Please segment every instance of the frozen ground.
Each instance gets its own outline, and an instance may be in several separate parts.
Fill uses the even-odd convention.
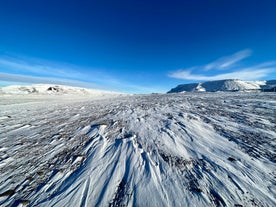
[[[0,96],[0,206],[73,206],[181,206],[231,206],[236,207],[265,206],[276,207],[276,151],[276,93],[190,93],[188,94],[140,95],[97,99],[85,98],[63,98],[58,101],[57,97],[17,96]]]

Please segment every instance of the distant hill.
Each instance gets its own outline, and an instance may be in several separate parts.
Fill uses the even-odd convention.
[[[172,93],[191,92],[210,92],[223,91],[227,92],[232,91],[260,91],[271,92],[275,91],[276,84],[276,80],[260,81],[244,81],[236,79],[229,79],[225,80],[220,80],[198,83],[182,84],[170,90],[168,93]]]
[[[99,96],[111,94],[118,94],[118,93],[107,91],[90,89],[68,86],[61,85],[47,84],[36,84],[32,85],[24,86],[17,85],[13,85],[1,88],[0,89],[0,94],[5,94],[22,95],[26,95],[30,94],[35,95],[95,95]]]

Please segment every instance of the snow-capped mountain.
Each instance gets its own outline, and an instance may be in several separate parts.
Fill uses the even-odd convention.
[[[26,94],[39,95],[101,95],[114,94],[118,94],[118,93],[107,91],[90,89],[68,86],[61,85],[45,84],[35,84],[33,85],[26,86],[14,85],[1,88],[0,89],[0,94],[11,94],[22,95]]]
[[[190,92],[202,92],[206,91],[206,92],[227,91],[274,91],[274,89],[276,85],[276,80],[262,81],[244,81],[236,79],[229,79],[225,80],[220,80],[198,83],[182,84],[170,90],[168,93]]]

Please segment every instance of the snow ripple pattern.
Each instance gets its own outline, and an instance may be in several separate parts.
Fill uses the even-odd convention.
[[[276,95],[271,93],[219,93],[192,94],[139,95],[109,98],[111,99],[57,102],[44,100],[43,104],[24,99],[12,105],[12,97],[9,98],[9,104],[0,104],[0,206],[72,206],[76,207],[93,206],[216,206],[276,206],[275,170],[276,104]]]

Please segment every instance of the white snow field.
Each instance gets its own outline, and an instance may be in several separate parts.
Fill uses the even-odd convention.
[[[241,207],[259,206],[272,207],[276,206],[276,140],[276,93],[201,93],[136,95],[128,96],[111,95],[101,98],[68,96],[72,98],[48,95],[43,96],[33,95],[0,95],[0,206],[90,207],[95,206],[118,206],[159,207],[188,206],[195,207],[218,206]]]

